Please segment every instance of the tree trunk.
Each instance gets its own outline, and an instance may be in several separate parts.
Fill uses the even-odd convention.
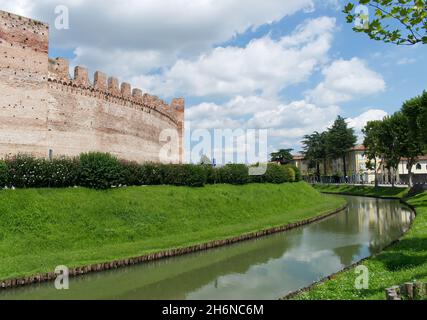
[[[344,173],[344,177],[347,183],[347,174],[346,161],[346,157],[344,154],[343,159]]]
[[[395,185],[395,170],[393,167],[391,175],[391,180],[392,186],[394,189]]]
[[[413,162],[409,160],[408,159],[407,166],[409,182],[409,187],[412,188],[413,186],[413,179],[412,172]]]
[[[323,161],[324,173],[325,176],[327,176],[327,162],[326,157]]]
[[[317,172],[318,182],[322,182],[319,180],[321,180],[320,177],[321,177],[320,170],[320,164],[321,163],[317,162]]]
[[[374,165],[375,167],[374,166],[375,176],[375,187],[378,187],[379,185],[378,176],[378,172],[377,161],[375,157]]]

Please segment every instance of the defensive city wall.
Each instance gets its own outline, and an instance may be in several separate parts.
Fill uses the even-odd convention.
[[[48,58],[49,34],[49,26],[44,23],[2,11],[0,11],[0,158],[22,153],[30,153],[38,157],[71,156],[90,151],[99,151],[112,153],[120,158],[142,162],[151,161],[160,162],[159,153],[165,142],[160,141],[161,131],[176,132],[179,139],[170,138],[167,143],[171,147],[169,156],[177,162],[183,162],[184,98],[175,99],[169,104],[158,98],[131,87],[130,83],[120,83],[116,77],[107,77],[104,73],[97,71],[91,80],[85,67],[76,66],[73,77],[69,76],[69,62],[61,58],[52,59]]]

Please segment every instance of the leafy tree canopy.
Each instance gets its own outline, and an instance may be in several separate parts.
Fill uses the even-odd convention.
[[[337,159],[344,156],[350,149],[354,147],[357,141],[357,138],[354,133],[354,128],[349,128],[346,121],[342,116],[338,116],[333,125],[329,129],[327,133],[327,140],[326,138],[327,145],[327,149],[328,153],[333,159]]]
[[[317,175],[320,176],[320,170],[319,166],[322,161],[326,161],[327,157],[326,146],[327,133],[325,132],[320,133],[316,131],[313,134],[304,136],[304,140],[302,141],[305,158],[309,161],[309,166],[312,168],[317,168]]]
[[[347,23],[355,23],[354,31],[358,32],[365,33],[372,39],[398,45],[414,45],[418,43],[427,44],[427,9],[426,0],[359,0],[348,3],[345,7],[343,11],[347,16]],[[369,10],[367,13],[360,5],[366,6]]]
[[[294,150],[292,149],[281,149],[277,152],[275,152],[271,154],[271,161],[274,162],[279,162],[282,164],[286,164],[290,163],[293,159],[293,157],[291,153]]]
[[[375,161],[381,154],[380,146],[381,146],[380,136],[382,127],[382,121],[379,120],[375,121],[369,121],[366,125],[362,131],[364,135],[364,139],[365,153],[369,161],[373,160]]]

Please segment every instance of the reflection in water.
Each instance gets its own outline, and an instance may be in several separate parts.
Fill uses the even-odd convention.
[[[0,293],[0,299],[277,299],[287,293],[308,285],[380,250],[407,231],[413,217],[412,212],[397,201],[352,197],[347,197],[350,206],[346,211],[323,221],[291,231],[208,251],[116,270],[87,275],[70,280],[70,290],[63,291],[54,290],[52,282],[28,287],[7,290]]]

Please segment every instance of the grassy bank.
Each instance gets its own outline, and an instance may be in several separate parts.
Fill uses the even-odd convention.
[[[310,186],[302,183],[275,185],[271,184],[251,184],[242,186],[216,185],[197,188],[163,186],[135,187],[98,191],[80,188],[70,189],[25,189],[0,191],[0,279],[16,277],[51,271],[58,265],[66,265],[72,267],[141,255],[170,248],[182,247],[214,240],[223,239],[249,232],[287,224],[329,212],[345,204],[343,199],[320,194]]]
[[[298,295],[293,299],[385,299],[385,289],[394,285],[398,285],[414,280],[427,281],[427,192],[408,199],[407,202],[416,207],[418,214],[414,222],[412,229],[405,235],[401,241],[374,257],[369,259],[362,264],[369,268],[370,277],[368,290],[356,290],[354,284],[357,276],[354,269],[341,273],[331,280],[317,285],[311,290]],[[384,194],[380,190],[379,195]],[[371,193],[371,190],[366,191]]]
[[[314,185],[314,188],[321,192],[335,193],[351,195],[362,196],[372,196],[384,198],[401,198],[405,197],[409,190],[408,188],[393,187],[354,186],[349,185]]]

